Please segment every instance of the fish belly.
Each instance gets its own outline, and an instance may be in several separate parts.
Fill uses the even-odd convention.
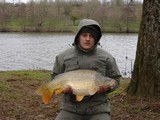
[[[73,94],[78,95],[84,95],[84,96],[88,95],[92,95],[96,93],[97,92],[97,88],[94,82],[95,81],[87,81],[83,82],[85,81],[82,81],[78,82],[71,82],[67,84],[72,88],[73,92]]]

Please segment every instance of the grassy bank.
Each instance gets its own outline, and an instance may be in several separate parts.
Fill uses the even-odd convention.
[[[26,26],[25,27],[12,25],[8,25],[8,27],[4,29],[1,29],[0,27],[0,32],[60,32],[71,33],[75,33],[77,30],[77,26],[44,26],[40,27]],[[131,27],[127,30],[125,26],[122,26],[121,29],[120,29],[116,27],[111,25],[106,27],[103,27],[102,32],[105,33],[138,33],[139,31],[139,25],[138,27],[139,23],[138,25],[134,26]]]
[[[48,23],[49,21],[44,22],[41,26],[39,26],[35,23],[33,23],[30,21],[26,21],[26,23],[20,24],[20,21],[13,19],[7,23],[5,27],[1,27],[0,25],[0,32],[67,32],[72,33],[77,31],[78,23],[79,25],[79,21],[78,19],[74,25],[69,19],[67,22],[62,20],[63,21],[57,21],[55,20],[54,22]],[[140,23],[138,20],[137,22],[128,24],[128,26],[121,21],[122,22],[118,22],[115,26],[115,22],[111,21],[113,20],[108,21],[106,20],[104,25],[101,25],[102,31],[105,33],[138,33],[139,31],[139,27]]]
[[[8,119],[8,120],[12,119],[13,120],[45,120],[54,119],[59,109],[59,103],[61,99],[61,96],[57,96],[53,99],[49,105],[44,105],[42,102],[41,97],[36,95],[35,93],[35,89],[40,85],[43,83],[47,82],[50,78],[51,71],[47,71],[41,70],[38,71],[34,70],[26,70],[24,71],[12,71],[0,72],[0,92],[1,90],[0,99],[0,119],[4,120]],[[128,79],[121,79],[121,84],[119,88],[117,90],[110,94],[112,115],[112,120],[146,120],[158,120],[160,117],[160,104],[153,100],[140,99],[136,99],[132,97],[127,96],[125,90],[130,80]]]

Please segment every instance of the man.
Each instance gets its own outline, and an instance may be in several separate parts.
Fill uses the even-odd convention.
[[[56,120],[110,120],[110,106],[108,97],[108,93],[116,89],[119,85],[120,72],[119,71],[114,58],[106,51],[98,47],[100,39],[102,35],[101,29],[99,25],[96,21],[89,19],[84,19],[79,22],[78,30],[75,37],[73,45],[74,47],[70,48],[56,56],[55,64],[54,65],[52,77],[54,78],[55,75],[66,72],[79,69],[85,69],[94,70],[99,72],[103,75],[112,78],[112,84],[111,86],[103,87],[101,86],[96,94],[92,96],[86,96],[81,102],[77,102],[75,99],[75,95],[72,94],[72,89],[68,87],[64,91],[60,112],[56,118]]]

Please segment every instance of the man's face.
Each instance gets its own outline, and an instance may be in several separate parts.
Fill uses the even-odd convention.
[[[86,50],[88,50],[92,48],[95,44],[95,39],[91,33],[85,32],[87,33],[84,33],[80,34],[79,39],[79,43],[81,47],[82,48]]]

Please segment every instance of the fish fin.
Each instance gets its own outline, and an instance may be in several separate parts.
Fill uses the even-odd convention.
[[[63,89],[59,89],[61,88],[55,90],[55,94],[58,95],[62,93],[63,91]]]
[[[49,91],[51,90],[46,90],[43,95],[42,98],[44,103],[47,104],[48,104],[52,97],[53,92]]]
[[[97,91],[97,89],[95,88],[89,90],[89,95],[94,95]]]
[[[46,90],[48,89],[46,85],[42,85],[36,89],[36,93],[39,95],[43,95]]]
[[[51,99],[53,93],[54,92],[50,90],[47,85],[43,85],[39,87],[38,87],[36,91],[37,94],[42,96],[42,99],[45,104],[48,104]]]
[[[81,102],[84,97],[84,95],[76,95],[76,100],[80,102],[80,100]]]

